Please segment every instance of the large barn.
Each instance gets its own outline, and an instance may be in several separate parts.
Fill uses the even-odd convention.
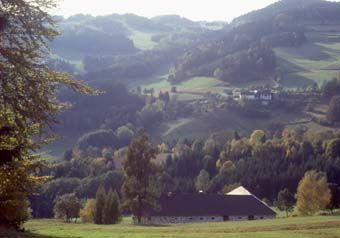
[[[209,194],[200,193],[196,194],[170,194],[160,198],[160,209],[151,211],[148,218],[143,221],[144,223],[151,224],[191,223],[202,222],[242,221],[247,220],[273,219],[276,218],[276,213],[269,207],[255,196],[242,187],[240,187],[225,195]]]

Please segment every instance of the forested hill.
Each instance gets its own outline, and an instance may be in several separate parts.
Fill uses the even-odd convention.
[[[116,55],[127,54],[132,54],[139,50],[151,49],[165,37],[173,33],[202,32],[219,23],[212,23],[212,25],[207,25],[203,22],[194,22],[188,19],[175,15],[161,16],[150,19],[132,14],[119,15],[115,14],[95,17],[88,15],[78,14],[65,19],[61,17],[57,17],[62,34],[52,43],[52,47],[57,53],[66,58],[80,58],[87,55],[92,56]]]
[[[334,21],[339,21],[340,19],[339,11],[340,5],[338,2],[330,2],[322,0],[281,0],[265,8],[251,12],[241,16],[234,19],[231,24],[235,26],[251,22],[265,20],[269,18],[282,18],[287,17],[294,18],[295,23],[312,23],[310,22],[319,23],[328,23]]]
[[[272,48],[285,47],[293,47],[298,48],[315,39],[309,38],[308,32],[312,31],[316,33],[320,31],[337,32],[337,29],[329,29],[340,24],[340,3],[330,2],[319,0],[282,0],[263,9],[249,13],[243,16],[236,18],[231,24],[232,30],[226,32],[222,39],[199,45],[194,50],[187,52],[177,60],[176,66],[172,69],[169,79],[175,82],[181,81],[194,76],[205,76],[216,77],[229,83],[251,82],[261,80],[276,79],[282,72],[280,63],[275,62],[275,57]]]
[[[211,133],[227,130],[232,131],[236,130],[248,133],[257,128],[269,128],[274,122],[289,124],[299,121],[310,121],[302,112],[304,103],[296,103],[295,111],[291,110],[282,117],[279,112],[266,109],[256,115],[267,115],[255,122],[249,118],[215,108],[225,106],[225,101],[219,101],[221,96],[236,89],[249,89],[255,87],[268,87],[281,88],[290,90],[321,87],[325,82],[336,76],[340,63],[340,3],[322,1],[284,0],[237,18],[230,25],[218,22],[196,22],[174,15],[160,16],[151,19],[130,14],[122,15],[115,14],[95,17],[84,15],[78,15],[65,19],[60,19],[61,36],[51,45],[56,54],[51,63],[55,68],[73,73],[75,78],[84,80],[108,93],[94,99],[81,96],[69,97],[74,107],[63,114],[59,133],[65,136],[64,132],[71,132],[72,144],[84,133],[106,128],[115,132],[121,127],[144,127],[155,140],[176,140],[180,138],[206,137]],[[321,111],[327,110],[327,104]],[[119,95],[119,101],[115,95]]]

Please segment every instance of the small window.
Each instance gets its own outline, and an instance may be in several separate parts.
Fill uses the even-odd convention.
[[[215,217],[212,217],[211,220],[215,220]]]
[[[264,219],[265,218],[261,216],[260,219]]]
[[[203,220],[203,217],[201,217],[200,220]]]
[[[238,217],[239,220],[243,218],[242,217]]]
[[[192,220],[194,218],[191,217],[188,219]]]

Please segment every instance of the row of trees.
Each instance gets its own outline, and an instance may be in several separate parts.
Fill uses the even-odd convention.
[[[277,198],[276,202],[274,204],[279,209],[286,212],[286,216],[288,217],[289,213],[292,212],[295,206],[298,212],[303,215],[312,215],[327,208],[332,209],[339,207],[340,203],[340,199],[339,194],[331,191],[327,182],[327,177],[324,173],[315,171],[308,171],[301,180],[297,189],[295,197],[287,188],[280,191]],[[335,191],[340,191],[337,187]]]
[[[121,220],[120,204],[118,194],[111,189],[107,193],[102,185],[98,190],[96,194],[96,199],[87,199],[82,209],[82,202],[78,198],[75,193],[69,194],[65,194],[56,198],[54,202],[54,214],[56,218],[61,219],[67,222],[74,220],[74,222],[77,222],[77,218],[80,217],[81,221],[85,223],[106,224],[115,224],[120,222]]]
[[[151,178],[156,174],[158,169],[156,165],[150,161],[155,158],[157,150],[150,142],[147,136],[144,132],[140,132],[138,137],[130,144],[124,164],[124,169],[126,176],[122,189],[122,193],[124,198],[122,207],[131,212],[136,216],[138,223],[141,223],[143,218],[148,210],[156,207],[158,198],[157,194],[151,184]],[[111,189],[107,192],[103,186],[100,186],[96,193],[96,198],[87,200],[83,209],[81,209],[81,202],[74,193],[70,194],[65,194],[55,198],[54,213],[56,218],[64,219],[67,222],[80,216],[82,222],[93,222],[96,224],[115,224],[121,221],[121,208],[118,194]]]

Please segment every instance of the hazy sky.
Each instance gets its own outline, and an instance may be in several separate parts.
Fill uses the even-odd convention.
[[[229,21],[238,16],[253,10],[262,8],[279,0],[61,0],[61,5],[57,13],[59,15],[69,16],[74,14],[81,13],[96,15],[105,15],[113,13],[132,13],[143,16],[150,17],[167,14],[176,14],[195,20],[218,20]]]

